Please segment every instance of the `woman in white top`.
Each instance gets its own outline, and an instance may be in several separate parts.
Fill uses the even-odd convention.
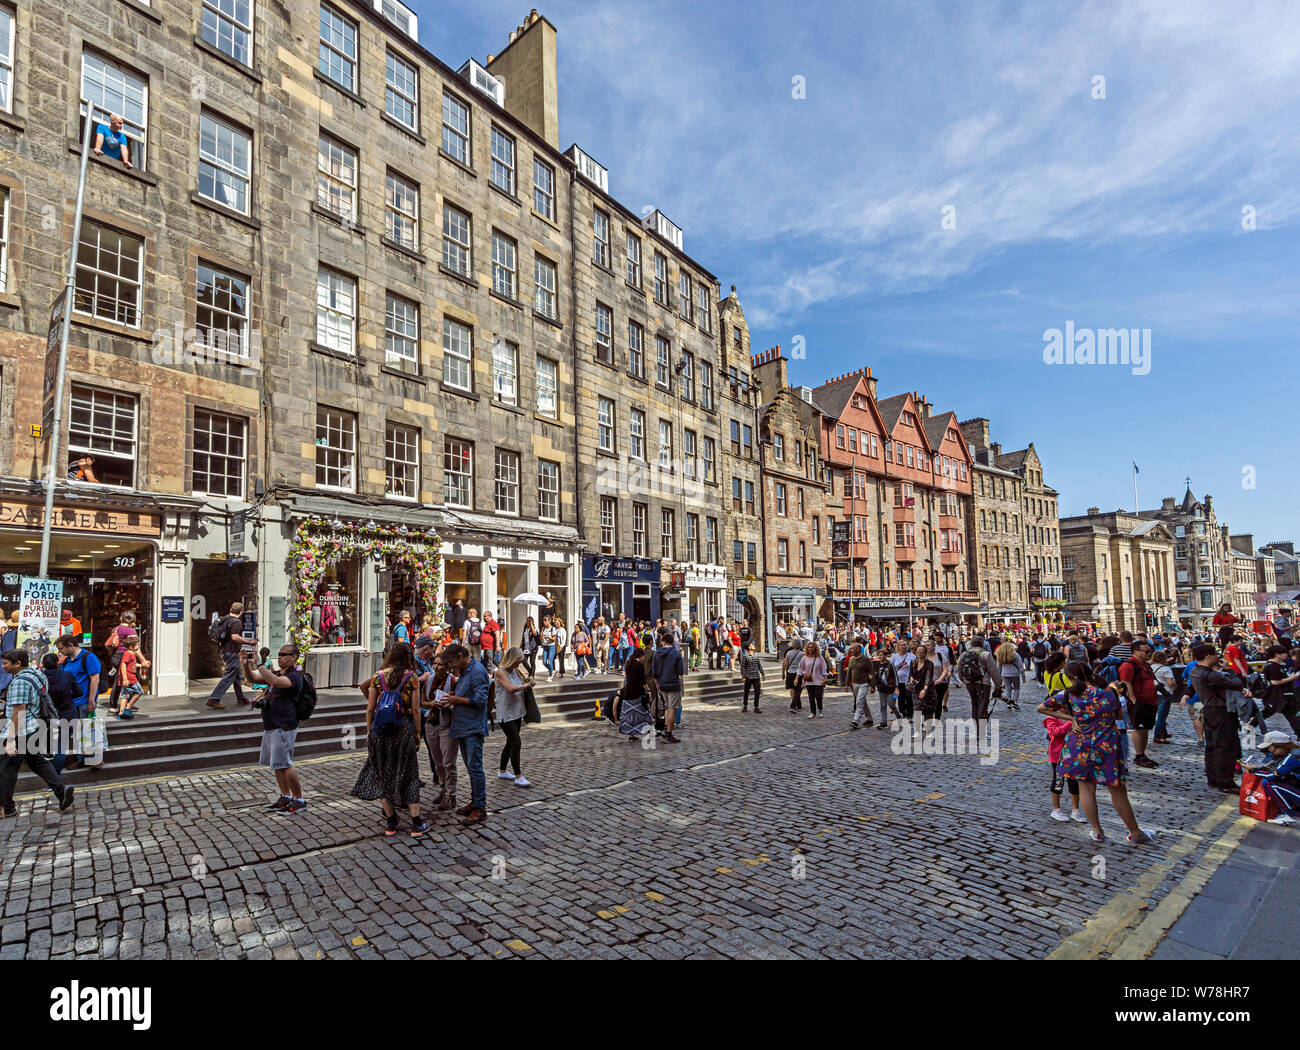
[[[521,730],[526,710],[525,693],[532,683],[520,648],[510,648],[494,673],[497,703],[497,722],[507,738],[501,754],[498,779],[513,781],[517,787],[530,787],[531,783],[521,775]],[[509,763],[513,768],[513,774],[506,769]]]
[[[557,620],[555,624],[555,633],[556,655],[559,677],[563,678],[565,674],[565,656],[568,648],[569,634],[562,621]]]
[[[542,620],[541,638],[543,661],[548,673],[548,683],[554,679],[556,651],[556,630],[550,617],[544,616]]]

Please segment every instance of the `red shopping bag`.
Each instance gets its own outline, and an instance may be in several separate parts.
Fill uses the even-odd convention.
[[[1262,821],[1270,820],[1278,815],[1278,808],[1275,800],[1265,792],[1263,780],[1259,775],[1243,768],[1241,775],[1240,800],[1240,814]]]

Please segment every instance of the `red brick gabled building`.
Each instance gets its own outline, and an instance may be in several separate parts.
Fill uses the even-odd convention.
[[[904,393],[878,402],[875,396],[876,381],[869,368],[841,376],[814,390],[813,399],[822,412],[821,450],[832,478],[829,511],[850,524],[850,543],[834,550],[830,577],[838,613],[892,618],[903,614],[947,616],[946,606],[973,605],[977,597],[966,537],[972,494],[971,456],[952,412],[934,416],[929,401],[917,393]]]

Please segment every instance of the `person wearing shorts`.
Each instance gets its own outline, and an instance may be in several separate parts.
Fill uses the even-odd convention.
[[[1134,765],[1151,769],[1158,768],[1158,764],[1146,756],[1146,746],[1149,732],[1155,727],[1158,710],[1158,697],[1155,675],[1149,666],[1155,650],[1150,642],[1137,641],[1132,644],[1132,657],[1124,661],[1119,668],[1119,678],[1127,687],[1130,700],[1131,738],[1135,751]]]
[[[299,651],[295,644],[287,644],[280,649],[275,669],[254,665],[252,652],[243,651],[240,658],[245,679],[250,685],[263,682],[269,686],[262,709],[263,731],[259,764],[273,770],[280,792],[280,797],[266,808],[269,812],[296,815],[307,808],[298,774],[293,767],[293,753],[298,727],[297,700],[304,683],[303,672],[296,667]]]

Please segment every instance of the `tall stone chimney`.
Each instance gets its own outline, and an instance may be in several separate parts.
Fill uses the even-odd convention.
[[[504,50],[489,60],[486,67],[491,74],[502,79],[505,85],[505,108],[553,147],[559,150],[557,67],[557,32],[554,26],[534,9],[511,36],[510,42]]]
[[[976,449],[989,449],[991,438],[990,423],[987,418],[978,417],[958,424],[966,443]]]
[[[1171,512],[1176,511],[1178,507],[1178,501],[1173,497],[1166,497],[1162,499],[1162,511]]]
[[[764,400],[770,400],[780,390],[788,387],[788,363],[784,357],[782,349],[779,345],[766,351],[751,356],[754,380],[761,386],[764,392]]]

